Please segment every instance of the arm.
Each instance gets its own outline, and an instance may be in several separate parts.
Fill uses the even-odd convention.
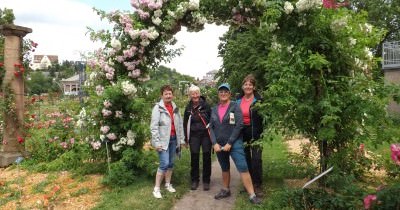
[[[217,144],[216,143],[216,138],[214,130],[215,126],[213,121],[212,119],[212,115],[215,113],[213,111],[211,111],[211,113],[209,121],[209,122],[210,138],[213,145]]]
[[[150,124],[151,138],[151,142],[154,147],[156,147],[156,148],[161,146],[160,142],[159,131],[159,127],[160,113],[158,105],[155,105],[152,110],[151,122]]]
[[[188,106],[187,106],[184,112],[183,124],[183,128],[185,139],[185,141],[187,144],[189,139],[188,138],[187,128],[189,117]]]
[[[179,112],[177,114],[177,119],[179,120],[178,127],[179,125],[179,129],[176,130],[179,132],[179,135],[176,136],[179,136],[180,139],[178,139],[180,142],[180,144],[185,144],[185,138],[184,129],[182,121],[182,118]]]

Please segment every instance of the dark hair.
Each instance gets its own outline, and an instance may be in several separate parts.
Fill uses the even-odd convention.
[[[171,91],[173,94],[173,87],[172,89],[171,85],[163,85],[160,90],[161,95],[163,95],[164,91]]]
[[[251,74],[249,74],[243,79],[242,84],[242,85],[247,82],[250,82],[255,88],[256,84],[256,80],[255,77]]]

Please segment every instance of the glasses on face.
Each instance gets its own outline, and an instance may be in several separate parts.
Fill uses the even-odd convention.
[[[227,94],[230,92],[227,90],[218,90],[218,93],[221,94]]]

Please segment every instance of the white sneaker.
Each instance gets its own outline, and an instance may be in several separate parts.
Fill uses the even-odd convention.
[[[172,184],[169,184],[165,186],[167,191],[172,192],[170,193],[174,193],[177,191],[173,188]]]
[[[162,196],[159,189],[158,190],[154,189],[153,192],[152,191],[154,197],[158,199],[161,199],[162,197]]]

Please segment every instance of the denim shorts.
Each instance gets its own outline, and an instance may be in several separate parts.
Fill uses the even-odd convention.
[[[176,136],[171,136],[167,150],[164,150],[158,151],[158,154],[160,163],[158,168],[158,172],[160,173],[164,173],[168,170],[173,168],[174,164],[175,155],[177,144],[177,140]]]
[[[230,162],[229,157],[232,157],[232,159],[237,169],[240,173],[246,172],[248,171],[248,167],[246,162],[244,150],[243,145],[243,140],[241,139],[237,139],[233,144],[230,151],[228,152],[222,151],[217,153],[217,157],[220,165],[223,172],[226,172],[230,170]]]

